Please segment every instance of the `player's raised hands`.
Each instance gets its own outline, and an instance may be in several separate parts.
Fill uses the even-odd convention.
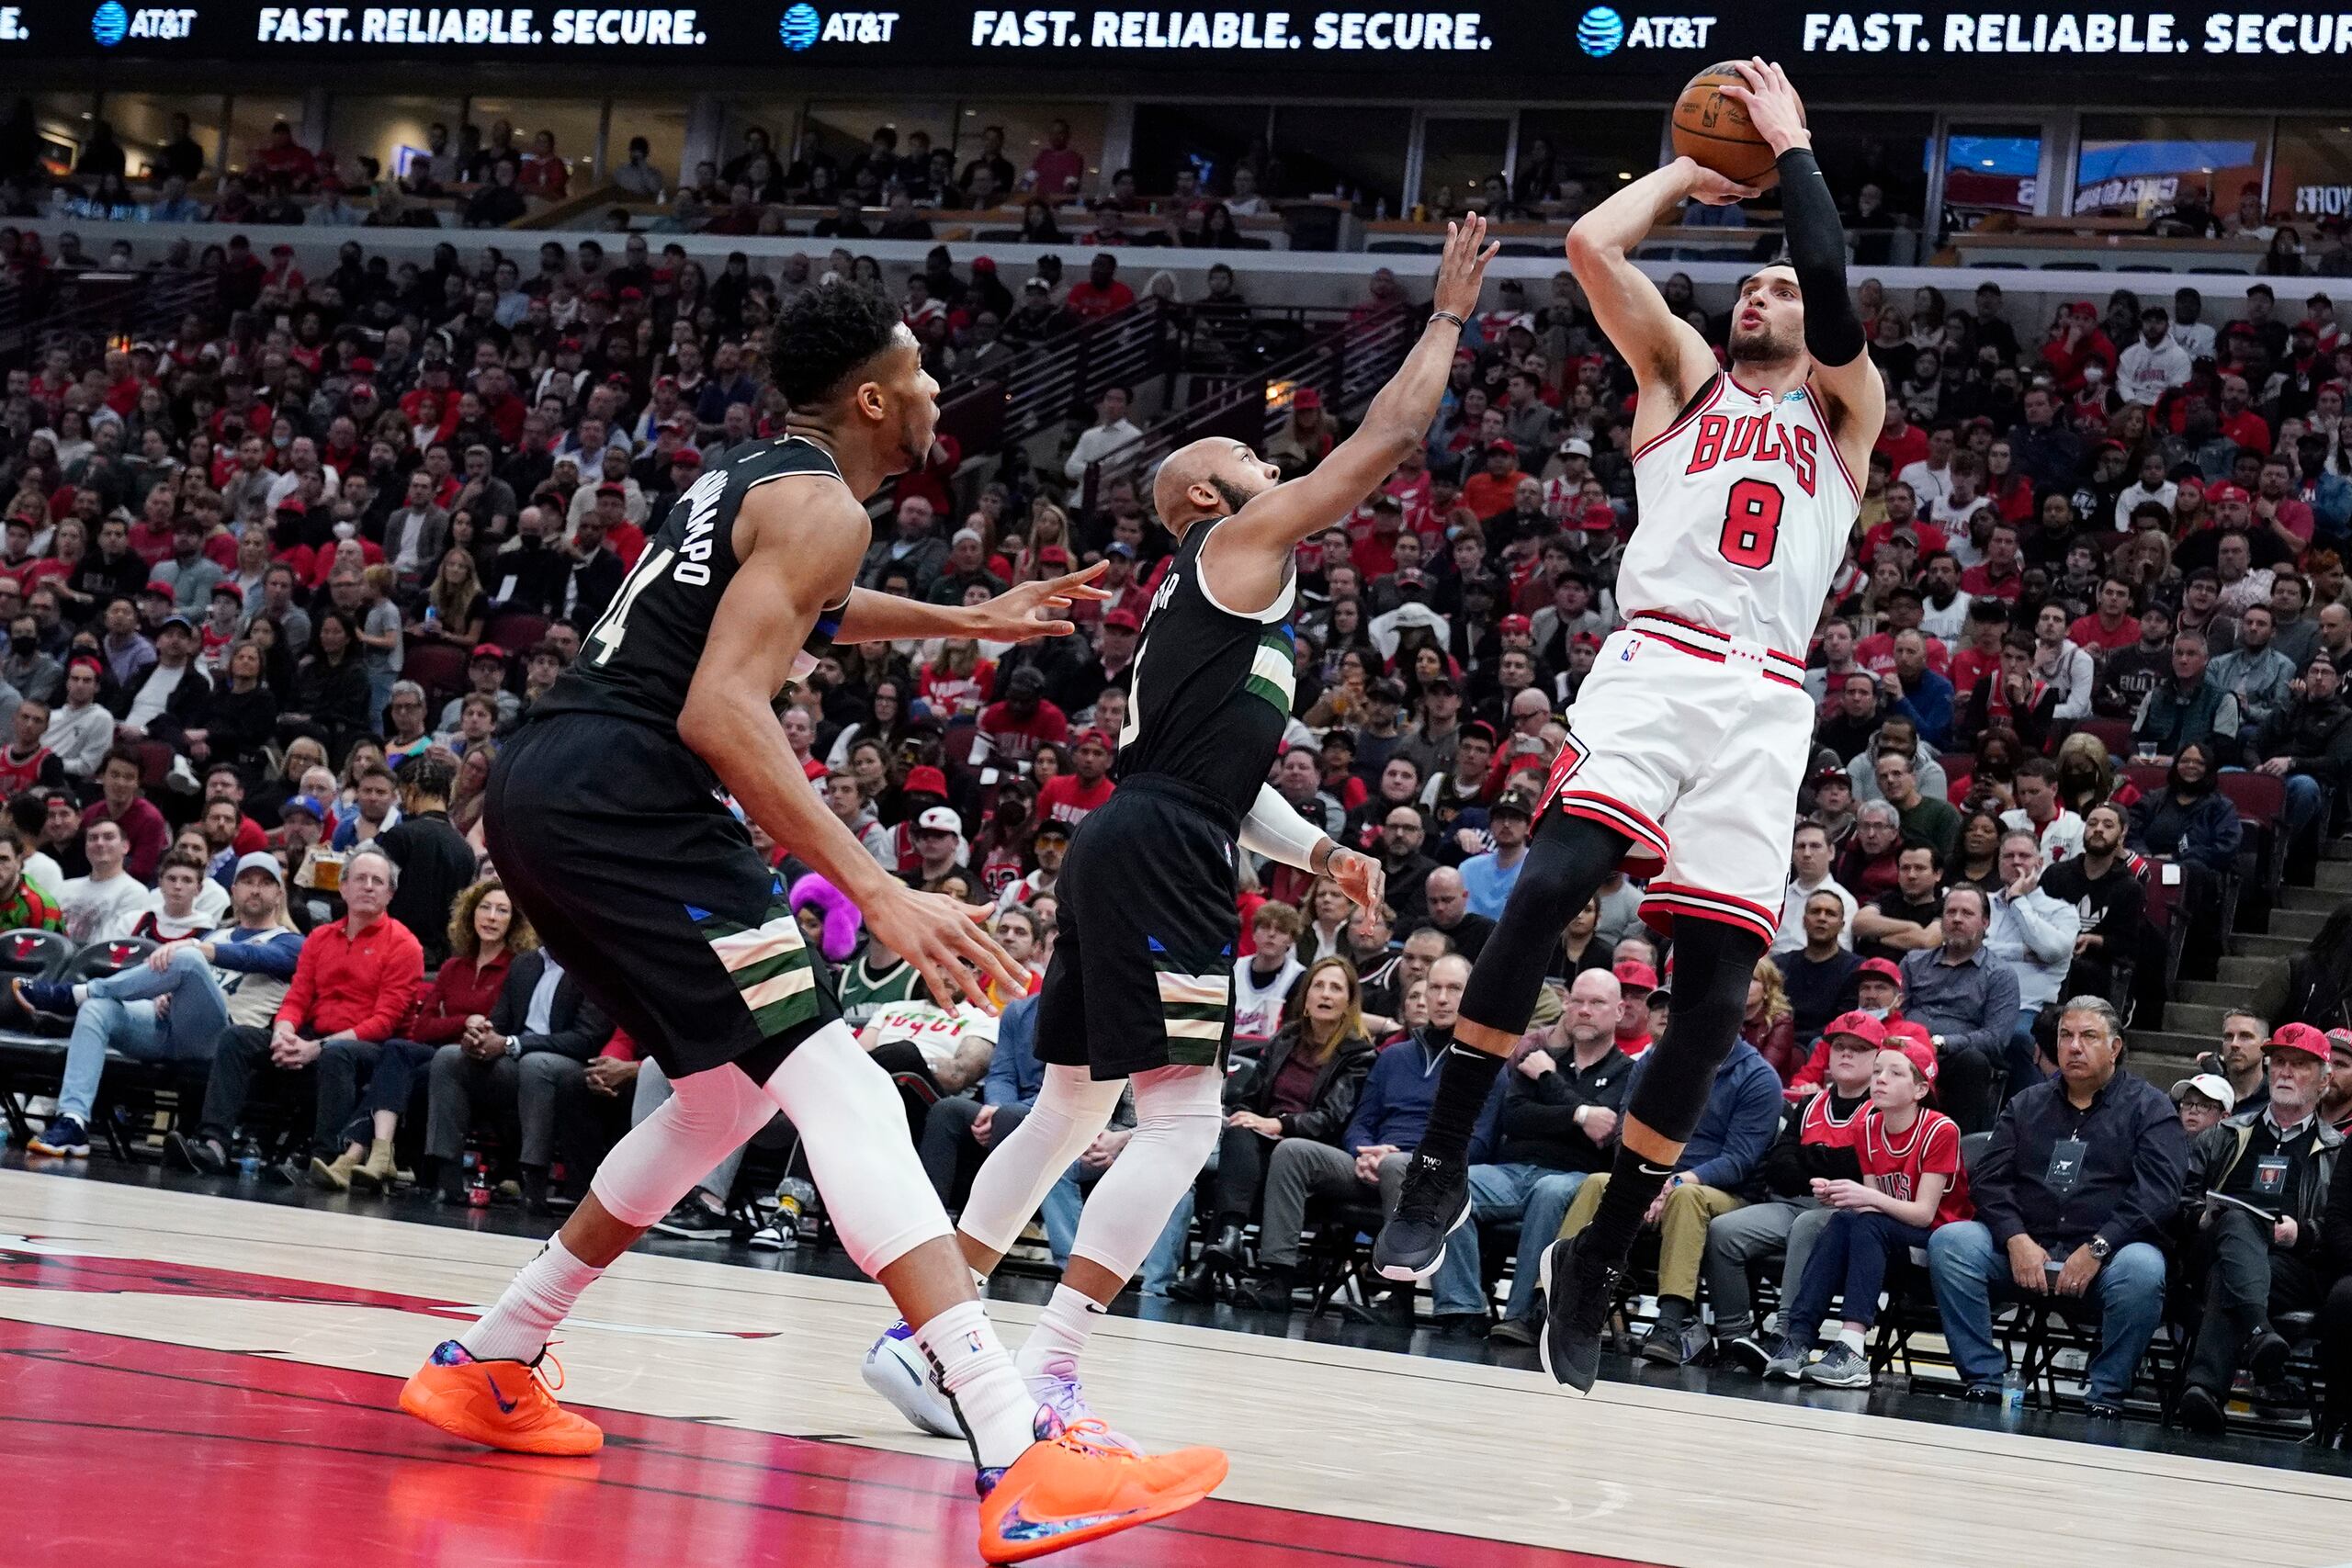
[[[1781,67],[1758,57],[1732,62],[1742,85],[1725,85],[1720,89],[1722,96],[1744,106],[1753,126],[1777,156],[1793,147],[1811,147],[1802,101]]]
[[[1743,185],[1687,157],[1680,161],[1689,166],[1686,171],[1690,184],[1689,196],[1706,206],[1727,206],[1762,195],[1761,187]]]
[[[914,964],[937,1004],[951,1011],[966,1000],[992,1014],[1000,1010],[987,995],[986,987],[993,978],[1001,995],[1013,998],[1027,994],[1031,977],[978,922],[981,911],[947,897],[899,887],[861,906],[865,920],[876,941]]]
[[[1074,624],[1061,615],[1075,601],[1107,601],[1111,592],[1090,585],[1107,570],[1107,561],[1100,561],[1080,571],[1050,579],[1024,582],[967,610],[967,628],[964,635],[979,639],[1016,642],[1073,634]]]
[[[1484,216],[1474,213],[1448,224],[1448,235],[1435,280],[1432,301],[1434,308],[1467,321],[1476,308],[1481,294],[1485,268],[1498,252],[1498,243],[1487,243],[1487,224]]]

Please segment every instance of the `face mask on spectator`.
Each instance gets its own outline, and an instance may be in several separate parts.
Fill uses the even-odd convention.
[[[30,655],[39,648],[39,638],[34,636],[13,636],[10,640],[12,651],[20,657]]]

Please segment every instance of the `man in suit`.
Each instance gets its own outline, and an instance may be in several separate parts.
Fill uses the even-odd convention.
[[[431,1069],[426,1155],[437,1162],[440,1196],[444,1202],[464,1202],[463,1141],[478,1116],[495,1115],[513,1129],[519,1122],[519,1156],[526,1205],[543,1210],[560,1118],[567,1108],[585,1099],[585,1063],[609,1041],[615,1026],[550,954],[538,950],[515,958],[491,1015],[469,1018],[460,1040],[437,1050]]]

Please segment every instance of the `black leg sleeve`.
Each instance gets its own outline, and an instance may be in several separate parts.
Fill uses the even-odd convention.
[[[1552,957],[1566,926],[1620,864],[1632,842],[1629,837],[1589,820],[1555,809],[1544,813],[1502,917],[1476,964],[1462,1003],[1461,1015],[1465,1021],[1515,1034],[1526,1031]]]
[[[1766,952],[1765,941],[1749,930],[1707,919],[1678,919],[1675,929],[1675,979],[1666,1032],[1645,1057],[1626,1108],[1628,1117],[1678,1145],[1687,1141],[1706,1106],[1714,1076],[1738,1037],[1754,969]],[[1614,1156],[1609,1184],[1584,1238],[1580,1257],[1590,1267],[1623,1262],[1645,1213],[1672,1170],[1652,1165],[1622,1141]]]
[[[1676,922],[1674,982],[1665,1035],[1654,1044],[1627,1105],[1627,1113],[1667,1139],[1686,1141],[1705,1106],[1715,1073],[1738,1038],[1755,966],[1767,951],[1763,940],[1749,930],[1713,920],[1689,918]]]

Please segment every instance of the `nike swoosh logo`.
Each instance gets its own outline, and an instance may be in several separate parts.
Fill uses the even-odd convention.
[[[1672,1175],[1672,1168],[1653,1167],[1645,1162],[1637,1162],[1638,1169],[1645,1175],[1663,1178]]]
[[[1054,1520],[1033,1520],[1017,1500],[1007,1512],[999,1527],[999,1534],[1007,1541],[1035,1541],[1082,1530],[1131,1517],[1143,1511],[1139,1508],[1078,1516]]]
[[[485,1380],[502,1414],[512,1414],[516,1409],[518,1402],[505,1397],[496,1383],[493,1376],[486,1373]]]

